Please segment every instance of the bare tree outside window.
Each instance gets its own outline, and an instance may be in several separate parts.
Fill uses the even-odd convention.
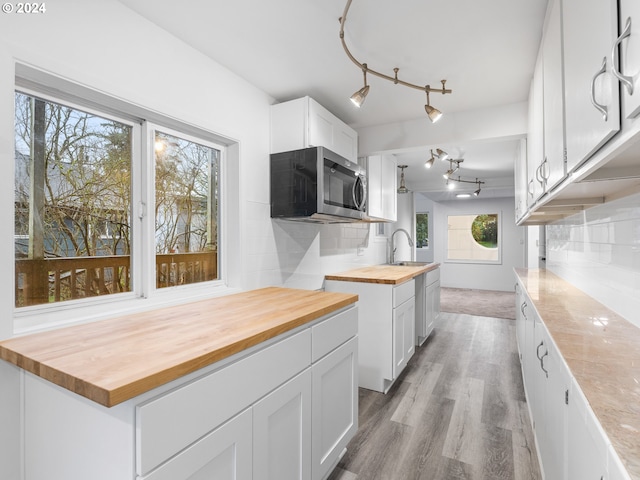
[[[129,273],[131,190],[131,126],[75,109],[20,93],[15,94],[15,220],[16,298],[16,307],[128,291],[130,287]]]
[[[155,189],[156,193],[155,212],[156,277],[158,287],[201,282],[218,278],[217,254],[218,246],[218,183],[220,151],[214,148],[162,132],[156,132],[155,139]],[[191,263],[184,261],[187,257],[193,259]]]

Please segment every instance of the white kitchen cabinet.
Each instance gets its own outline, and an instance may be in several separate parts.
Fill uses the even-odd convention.
[[[252,423],[252,410],[247,409],[182,452],[147,476],[137,478],[147,480],[206,480],[210,479],[229,480],[252,480],[252,447],[251,443]]]
[[[544,119],[543,76],[542,51],[540,50],[534,70],[534,75],[531,82],[529,97],[527,153],[527,184],[526,188],[527,196],[527,206],[531,207],[544,192],[544,181],[540,175],[541,171],[541,167],[544,160]]]
[[[619,0],[619,28],[620,36],[618,40],[620,47],[619,58],[615,65],[619,73],[628,79],[621,83],[622,95],[622,110],[624,118],[631,119],[636,117],[640,112],[640,3],[636,0]],[[614,45],[613,56],[617,53]]]
[[[617,36],[618,25],[617,0],[563,0],[563,32],[567,157],[567,172],[572,171],[590,157],[620,129],[620,108],[619,83],[612,73],[611,51]]]
[[[301,480],[311,478],[311,444],[308,440],[311,436],[311,369],[307,370],[266,396],[253,406],[253,480]]]
[[[322,146],[356,163],[358,158],[357,153],[357,132],[350,127],[309,96],[300,98],[271,106],[271,153],[278,153],[310,147]]]
[[[325,280],[325,291],[359,294],[358,309],[358,382],[360,387],[386,393],[397,378],[415,350],[415,282],[413,279],[398,285],[390,284],[335,280]]]
[[[416,323],[415,331],[416,335],[416,345],[418,346],[424,343],[433,330],[436,321],[440,313],[440,268],[435,268],[415,278],[416,288],[416,311],[415,315]]]
[[[349,441],[356,434],[358,423],[357,357],[358,341],[357,336],[352,338],[312,365],[312,402],[313,406],[312,427],[313,436],[312,449],[312,480],[322,480],[327,478],[343,454]]]
[[[540,167],[539,177],[542,181],[542,191],[549,191],[565,177],[564,107],[562,37],[561,0],[551,0],[548,7],[549,12],[542,44],[543,78],[543,118],[544,158]]]
[[[367,197],[367,215],[371,220],[390,221],[397,221],[397,161],[394,155],[373,155],[366,158],[368,196]]]
[[[29,373],[23,371],[25,462],[27,467],[24,480],[64,479],[69,480],[208,480],[289,479],[322,480],[328,476],[357,429],[357,308],[349,306],[112,407],[108,408]]]
[[[526,139],[522,139],[519,144],[518,151],[515,161],[514,170],[514,184],[515,206],[515,221],[517,222],[528,212],[527,193],[527,185],[528,181],[527,176],[527,143]]]
[[[567,466],[569,479],[594,480],[608,479],[607,472],[607,463],[608,447],[606,437],[601,430],[593,412],[589,406],[577,383],[573,381],[571,387],[568,414],[568,426],[569,436]]]
[[[415,298],[412,297],[393,309],[392,327],[393,331],[393,368],[392,379],[397,378],[404,369],[415,351]]]

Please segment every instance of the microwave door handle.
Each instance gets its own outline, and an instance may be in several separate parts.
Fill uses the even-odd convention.
[[[361,176],[358,175],[353,185],[352,193],[354,204],[359,211],[363,211],[366,200],[366,194],[364,181],[363,181]],[[362,195],[362,201],[360,202],[357,201],[356,190],[358,186]]]

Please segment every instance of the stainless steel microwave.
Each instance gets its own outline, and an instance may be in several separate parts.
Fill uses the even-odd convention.
[[[350,161],[324,147],[312,147],[299,150],[270,154],[271,217],[284,219],[322,223],[341,223],[358,221],[365,218],[366,188],[366,171],[356,163]]]

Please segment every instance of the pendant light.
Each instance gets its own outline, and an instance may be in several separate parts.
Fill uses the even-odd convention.
[[[405,194],[409,192],[409,191],[405,184],[404,169],[408,167],[407,165],[398,165],[398,166],[401,170],[400,185],[398,189],[397,188],[397,193],[401,194]]]

